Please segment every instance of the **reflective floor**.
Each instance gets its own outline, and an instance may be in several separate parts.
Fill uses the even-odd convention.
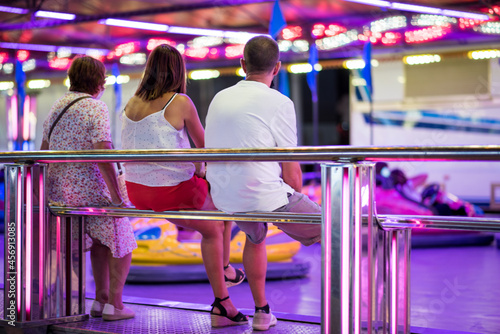
[[[230,333],[234,334],[249,333],[253,332],[251,325],[251,317],[249,324],[223,328],[212,328],[210,324],[210,317],[208,312],[203,312],[190,310],[166,308],[147,305],[126,305],[136,312],[136,317],[133,319],[109,322],[104,321],[99,318],[91,318],[87,321],[61,325],[51,326],[49,334],[87,333],[147,334],[176,334],[180,333],[193,334],[209,333],[214,334]],[[320,324],[299,323],[280,319],[276,326],[270,328],[266,333],[273,334],[320,334]],[[91,301],[87,300],[86,308],[91,308]]]
[[[483,333],[500,333],[500,286],[498,282],[500,275],[500,251],[493,242],[490,246],[477,246],[442,248],[421,248],[413,249],[411,255],[411,321],[412,331],[426,333],[435,332],[440,329],[449,331]],[[313,319],[320,316],[321,281],[320,276],[321,249],[319,245],[301,248],[297,258],[311,263],[311,271],[308,277],[299,279],[272,280],[267,282],[267,295],[272,309],[277,312],[309,316]],[[171,284],[127,284],[124,293],[130,301],[143,297],[177,302],[209,305],[212,301],[212,292],[208,283]],[[230,292],[234,304],[248,314],[252,314],[253,302],[248,285],[245,281],[241,286],[231,287]],[[93,290],[92,276],[87,276],[87,296],[91,298]]]

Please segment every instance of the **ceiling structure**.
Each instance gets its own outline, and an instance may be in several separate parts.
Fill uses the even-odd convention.
[[[65,54],[56,54],[63,47],[99,49],[104,61],[115,62],[128,45],[130,53],[147,53],[147,44],[153,39],[166,39],[183,48],[189,66],[196,67],[237,63],[239,49],[237,42],[220,37],[220,44],[215,44],[214,39],[205,39],[206,46],[193,45],[193,39],[199,37],[190,33],[179,33],[112,26],[99,23],[108,18],[153,23],[170,27],[184,27],[267,34],[275,1],[253,0],[175,0],[171,1],[149,0],[10,0],[0,2],[0,7],[23,9],[17,13],[0,11],[0,59],[3,64],[14,60],[19,50],[28,50],[27,57],[36,58],[39,64],[48,64],[55,59],[73,56],[79,49],[66,49]],[[278,37],[278,41],[289,40],[281,43],[284,48],[283,57],[285,61],[307,61],[309,46],[314,43],[318,46],[320,59],[359,57],[366,41],[371,40],[373,44],[373,54],[413,53],[425,50],[461,46],[499,48],[499,19],[500,7],[496,7],[493,0],[474,1],[466,0],[405,0],[405,4],[474,13],[488,14],[490,22],[452,17],[422,16],[418,13],[389,6],[385,8],[343,0],[281,0],[279,3],[291,35]],[[42,11],[76,14],[73,20],[66,20],[39,17],[35,13]],[[236,56],[227,53],[227,47],[232,47]],[[386,1],[371,1],[382,3],[394,3]],[[197,52],[204,47],[206,52]]]

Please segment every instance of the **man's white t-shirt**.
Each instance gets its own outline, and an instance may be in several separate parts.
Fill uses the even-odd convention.
[[[260,82],[243,80],[233,86],[218,93],[211,102],[206,119],[205,144],[206,148],[256,148],[293,147],[297,146],[296,122],[295,111],[293,103],[288,97]],[[272,211],[288,203],[288,193],[294,193],[293,189],[281,179],[281,168],[278,162],[208,162],[206,177],[210,184],[212,197],[215,205],[218,209],[229,213],[259,211]]]

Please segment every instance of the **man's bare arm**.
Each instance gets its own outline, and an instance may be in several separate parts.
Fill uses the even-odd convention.
[[[302,173],[299,162],[282,162],[282,177],[285,183],[291,186],[295,191],[300,192],[302,188]]]

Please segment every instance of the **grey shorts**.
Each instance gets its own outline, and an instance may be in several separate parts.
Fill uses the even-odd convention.
[[[274,223],[274,225],[291,237],[306,246],[313,244],[321,240],[321,224]],[[293,194],[289,194],[289,203],[273,211],[274,212],[308,213],[321,213],[321,207],[316,203],[309,199],[309,197],[299,192],[294,192]],[[266,237],[268,228],[267,223],[245,222],[237,222],[238,227],[245,232],[252,243],[258,244],[264,241]]]

